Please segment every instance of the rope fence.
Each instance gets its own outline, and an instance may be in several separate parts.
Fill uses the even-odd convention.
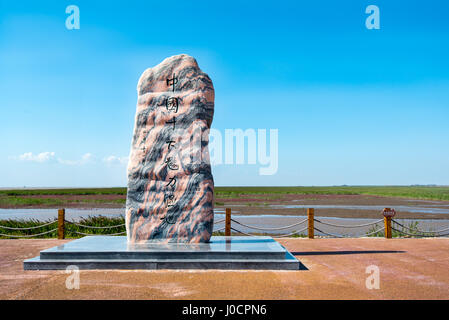
[[[362,236],[348,235],[334,234],[314,227],[314,231],[315,230],[326,236],[340,238],[348,238],[365,237],[374,235],[378,235],[380,232],[385,230],[385,227],[380,228],[376,230],[372,231],[365,232]],[[370,226],[374,226],[384,221],[383,219],[382,219],[368,223],[355,225],[341,225],[324,222],[318,219],[313,218],[315,219],[312,220],[321,224],[324,225],[341,228],[358,228]]]
[[[252,237],[257,236],[252,234],[251,234],[243,232],[243,231],[238,230],[231,227],[231,230],[235,231],[235,232],[243,234],[249,236],[254,236]]]
[[[14,235],[0,234],[0,236],[10,237],[15,238],[28,238],[40,236],[48,234],[54,232],[58,230],[58,228],[56,228],[51,230],[37,234],[27,235]]]
[[[310,207],[307,211],[307,218],[292,224],[280,227],[264,227],[246,224],[231,217],[231,209],[226,209],[226,215],[225,222],[229,227],[225,228],[225,235],[230,237],[232,231],[245,235],[254,236],[254,234],[231,227],[231,222],[251,230],[260,231],[265,231],[270,232],[289,229],[307,222],[308,226],[298,230],[285,234],[277,234],[272,236],[277,238],[288,237],[298,235],[306,236],[305,232],[307,229],[307,236],[312,239],[316,237],[314,231],[319,233],[318,237],[327,238],[350,238],[373,237],[379,237],[392,238],[392,231],[395,231],[395,237],[444,237],[449,235],[449,233],[441,233],[449,230],[449,228],[446,228],[434,231],[426,231],[416,230],[406,226],[389,217],[385,216],[384,219],[379,219],[371,222],[360,224],[337,224],[328,222],[314,217],[314,209]],[[348,229],[372,227],[359,235],[353,234],[337,234],[324,229],[315,227],[315,223],[334,228]],[[402,231],[391,226],[392,222],[398,224],[402,229]],[[403,230],[413,231],[411,233],[407,232]],[[379,226],[382,222],[385,226]]]
[[[327,235],[331,237],[344,238],[356,238],[353,236],[349,236],[333,234],[328,232],[325,232],[317,228],[313,228],[317,231],[325,235]],[[381,228],[371,232],[367,233],[364,234],[365,237],[368,236],[376,234],[386,229],[383,227]]]
[[[105,235],[110,236],[121,235],[125,235],[126,233],[126,231],[121,232],[117,233],[107,234],[90,234],[84,233],[77,231],[72,231],[76,234],[87,236],[103,236]]]
[[[291,233],[283,235],[278,235],[275,237],[280,238],[287,237],[295,235],[299,235],[304,231],[308,229],[308,227],[306,227],[300,230],[295,231]]]
[[[393,230],[401,234],[408,235],[406,236],[413,237],[445,237],[449,235],[449,232],[448,234],[438,235],[430,235],[416,234],[418,233],[411,234],[401,230],[395,229],[393,226],[392,229]]]
[[[79,227],[87,228],[92,229],[108,229],[113,228],[124,227],[125,225],[125,223],[117,225],[109,226],[103,226],[105,227],[99,226],[90,226],[84,225],[71,221],[63,220],[67,223],[78,226]]]
[[[18,228],[3,226],[0,225],[0,229],[13,230],[22,230],[20,231],[27,230],[31,230],[41,228],[47,226],[48,226],[57,222],[57,220],[54,221],[40,225],[31,227],[23,228]]]
[[[297,223],[286,226],[275,228],[262,228],[254,226],[244,224],[234,219],[232,219],[230,220],[238,224],[251,229],[268,231],[277,230],[282,230],[290,228],[301,224],[307,221],[309,219],[305,219]]]
[[[317,237],[328,238],[356,238],[365,237],[406,238],[415,237],[420,238],[427,237],[432,238],[449,237],[449,227],[437,230],[420,230],[414,225],[407,226],[392,218],[392,216],[385,215],[383,219],[376,220],[372,222],[360,224],[337,224],[315,218],[313,208],[307,208],[307,218],[298,221],[292,224],[278,227],[265,227],[243,223],[235,218],[231,218],[231,208],[226,208],[225,219],[217,220],[214,222],[214,226],[224,223],[224,227],[214,230],[215,233],[224,233],[225,236],[231,236],[231,231],[248,236],[267,235],[271,235],[277,238],[282,238],[294,236],[307,237],[310,239],[315,239],[315,231],[318,233]],[[25,227],[20,227],[0,225],[0,236],[8,238],[30,238],[43,236],[57,233],[58,239],[64,239],[67,235],[72,236],[90,236],[107,235],[114,236],[126,234],[126,230],[122,231],[126,226],[125,223],[101,226],[95,225],[89,225],[72,221],[65,220],[65,208],[58,210],[58,219],[35,226]],[[361,235],[351,234],[338,234],[322,228],[322,226],[326,226],[334,228],[339,228],[344,230],[349,229],[371,227],[371,229],[363,231]],[[47,228],[57,223],[57,228],[29,234],[32,230]],[[300,230],[287,230],[304,224],[308,224]],[[250,230],[240,230],[231,225],[233,224]],[[285,229],[289,233],[274,233]],[[11,234],[3,233],[11,230]],[[384,226],[378,226],[383,222]],[[115,233],[112,229],[118,229]],[[108,229],[113,233],[107,233]],[[256,234],[251,233],[255,229]],[[318,228],[315,224],[319,224]],[[21,232],[23,234],[15,234]],[[395,211],[385,208],[391,211]]]
[[[404,229],[407,229],[413,232],[417,232],[423,234],[431,234],[440,233],[445,231],[449,231],[449,228],[442,229],[434,231],[425,231],[417,229],[413,229],[409,227],[407,227],[403,225],[395,220],[392,220],[394,223],[398,225]]]
[[[321,224],[335,227],[352,228],[363,227],[376,224],[384,221],[381,219],[377,221],[369,223],[356,225],[339,225],[333,224],[326,222],[321,221],[317,219],[314,219],[315,222],[321,223]]]

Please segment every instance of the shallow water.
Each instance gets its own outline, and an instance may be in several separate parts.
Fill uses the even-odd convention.
[[[406,206],[390,205],[384,205],[380,206],[376,205],[318,205],[314,204],[313,207],[319,209],[336,209],[359,210],[372,210],[381,212],[385,207],[394,207],[396,211],[416,213],[422,213],[445,214],[449,214],[449,207],[448,209],[429,207]],[[311,207],[311,205],[271,205],[270,207],[274,209],[290,209],[307,208]]]

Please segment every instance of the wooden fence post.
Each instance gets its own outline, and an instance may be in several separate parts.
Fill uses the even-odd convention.
[[[309,208],[307,209],[308,223],[308,238],[310,239],[314,239],[314,208]]]
[[[225,227],[225,236],[231,236],[231,208],[226,208],[226,212]]]
[[[391,223],[392,217],[389,216],[385,217],[384,215],[385,236],[385,238],[392,238],[392,234]]]
[[[64,239],[65,237],[64,223],[65,219],[65,209],[59,209],[58,212],[58,239]]]

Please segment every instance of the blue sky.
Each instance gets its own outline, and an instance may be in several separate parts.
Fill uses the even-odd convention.
[[[0,1],[0,187],[55,187],[126,186],[126,158],[129,153],[134,122],[137,82],[142,72],[174,54],[186,53],[195,57],[201,68],[213,79],[216,95],[213,128],[223,131],[228,128],[279,129],[279,162],[277,174],[267,176],[259,176],[260,165],[215,165],[213,171],[216,185],[330,185],[353,184],[449,184],[449,2],[436,0],[418,1],[224,1],[216,3],[209,1]],[[72,4],[80,8],[80,30],[67,30],[65,8]],[[367,30],[365,8],[372,4],[380,8],[380,30]]]

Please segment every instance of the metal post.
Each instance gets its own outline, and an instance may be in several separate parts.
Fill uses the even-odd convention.
[[[225,228],[225,236],[231,236],[231,208],[226,208]]]
[[[314,239],[314,208],[309,208],[307,209],[308,223],[308,238],[310,239]]]
[[[64,223],[65,219],[65,209],[59,209],[58,212],[58,239],[64,239],[65,237]]]
[[[385,238],[392,238],[392,234],[391,223],[392,217],[388,216],[386,217],[384,217],[385,233]]]

